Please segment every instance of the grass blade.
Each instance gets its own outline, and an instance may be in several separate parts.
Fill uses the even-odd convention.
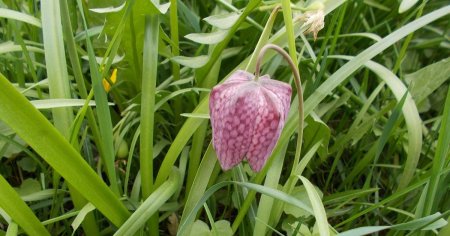
[[[180,182],[181,177],[179,171],[175,169],[173,169],[168,180],[166,181],[147,198],[139,207],[128,219],[118,230],[114,235],[121,236],[132,235],[144,226],[145,222],[151,217],[157,213],[159,208],[180,188]]]
[[[36,217],[33,212],[25,203],[16,192],[0,174],[0,208],[4,210],[11,218],[14,222],[21,226],[27,234],[32,235],[50,235],[48,231],[44,227],[41,223]]]
[[[2,120],[7,124],[25,141],[51,166],[67,181],[89,201],[94,205],[114,224],[118,226],[122,224],[130,214],[125,207],[71,145],[50,123],[25,97],[16,90],[2,74],[0,74],[0,86],[4,90],[0,95],[0,120]]]

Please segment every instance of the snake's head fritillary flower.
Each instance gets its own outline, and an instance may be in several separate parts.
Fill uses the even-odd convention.
[[[222,84],[215,86],[211,92],[209,105],[213,136],[213,145],[217,154],[220,164],[223,170],[230,169],[246,159],[253,170],[257,172],[261,170],[272,151],[279,137],[287,116],[290,106],[290,102],[292,90],[289,84],[271,79],[267,74],[255,80],[254,75],[245,71],[239,70],[234,73]]]

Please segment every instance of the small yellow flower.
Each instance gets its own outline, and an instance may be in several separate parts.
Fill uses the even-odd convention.
[[[109,77],[109,81],[106,79],[104,79],[102,80],[103,86],[106,92],[109,92],[111,88],[111,85],[114,85],[116,83],[117,77],[117,69],[114,69],[112,73],[110,79]],[[112,84],[109,83],[111,82]]]

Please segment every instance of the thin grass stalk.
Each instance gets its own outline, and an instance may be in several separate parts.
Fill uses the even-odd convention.
[[[408,47],[414,35],[414,32],[410,33],[405,39],[404,43],[403,43],[401,48],[397,59],[393,69],[393,73],[396,74],[399,70],[406,54]],[[423,1],[423,2],[418,9],[418,11],[415,17],[415,19],[416,19],[422,16],[423,12],[423,10],[427,2],[428,1]]]
[[[169,18],[170,22],[170,39],[172,40],[172,44],[171,48],[172,56],[180,56],[179,41],[179,32],[178,17],[178,13],[177,0],[170,0]],[[181,127],[183,119],[184,118],[179,115],[183,112],[182,105],[183,100],[179,97],[175,98],[172,106],[174,111],[174,115],[175,117],[174,121],[177,127],[177,128]],[[180,65],[174,61],[172,61],[172,80],[177,82],[180,78]],[[175,86],[175,90],[177,90],[179,86]],[[190,164],[189,162],[189,166],[191,166]]]
[[[140,166],[142,194],[143,199],[146,199],[154,190],[153,161],[154,112],[158,61],[158,48],[154,45],[158,45],[159,31],[159,22],[158,15],[151,15],[145,17],[145,29],[144,44],[143,67],[142,82],[141,105],[141,124],[140,147]],[[158,235],[158,212],[155,212],[148,224],[150,232],[150,235]]]
[[[424,210],[422,216],[426,216],[437,210],[436,207],[439,202],[436,199],[436,195],[439,190],[439,186],[441,189],[445,189],[445,181],[441,181],[446,179],[446,175],[441,177],[442,172],[444,168],[446,162],[448,162],[450,155],[449,156],[450,132],[450,86],[447,92],[447,95],[439,132],[439,136],[435,156],[433,160],[430,179],[428,185],[426,197]],[[442,186],[438,185],[442,184]]]
[[[298,79],[294,79],[297,90],[299,102],[299,118],[298,135],[294,160],[291,172],[291,175],[293,175],[298,164],[300,159],[301,150],[303,135],[303,96],[300,78],[300,75],[298,69],[298,63],[296,47],[295,39],[296,39],[293,26],[291,4],[290,0],[282,0],[282,7],[284,22],[286,27],[286,31],[288,40],[288,49],[290,57],[294,66],[297,69],[293,71],[294,75],[297,76],[296,73],[298,74]]]
[[[173,45],[172,46],[172,55],[174,56],[178,56],[180,55],[179,48],[179,40],[178,19],[178,15],[177,0],[170,0],[170,34]],[[180,66],[177,62],[172,62],[172,69],[173,81],[176,81],[180,79]]]
[[[62,19],[63,31],[64,36],[70,61],[71,61],[73,71],[79,93],[82,98],[85,99],[88,97],[77,52],[76,51],[76,46],[75,41],[73,36],[72,25],[70,21],[69,8],[66,0],[60,0],[61,6],[61,15]],[[87,117],[90,128],[95,142],[101,156],[104,156],[104,150],[101,142],[100,141],[100,134],[98,128],[92,109],[89,106],[87,109]],[[85,219],[82,224],[82,226],[87,236],[88,235],[98,235],[99,233],[98,225],[96,221],[94,213],[91,212],[86,215]],[[88,202],[82,195],[82,194],[75,190],[72,185],[68,185],[70,191],[71,197],[77,210],[81,210]],[[71,143],[75,146],[77,144]]]
[[[82,70],[79,57],[76,48],[76,44],[73,36],[73,32],[72,25],[70,19],[70,15],[68,6],[67,1],[60,0],[61,6],[62,17],[63,31],[65,41],[65,45],[67,48],[68,55],[72,66],[72,69],[77,86],[80,97],[84,99],[88,98],[87,89],[85,84]],[[97,148],[101,156],[105,155],[103,150],[103,146],[101,142],[100,133],[98,126],[96,122],[94,114],[90,106],[87,109],[87,117],[90,130],[91,128],[93,138]]]
[[[39,82],[36,72],[36,68],[34,64],[33,63],[28,50],[20,32],[18,28],[18,24],[15,22],[11,24],[13,28],[16,41],[20,44],[22,51],[22,53],[25,58],[26,63],[29,69],[28,69],[31,76],[35,84]],[[42,92],[40,86],[36,87],[38,97],[42,100]],[[22,66],[22,64],[20,61],[20,65]],[[20,85],[20,80],[19,83]]]
[[[87,24],[83,9],[81,0],[77,0],[77,3],[81,16],[86,35],[86,41],[87,49],[89,57],[89,61],[90,71],[92,79],[92,86],[94,91],[97,110],[97,114],[99,121],[99,128],[102,139],[103,146],[105,155],[102,156],[106,169],[107,174],[109,179],[111,188],[115,194],[120,195],[120,191],[115,170],[115,156],[114,151],[112,129],[113,131],[109,107],[106,95],[102,83],[102,77],[98,66],[95,57],[93,46],[91,41],[87,34]]]

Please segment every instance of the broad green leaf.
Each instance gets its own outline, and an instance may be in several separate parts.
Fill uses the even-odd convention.
[[[200,44],[216,44],[224,40],[228,33],[228,31],[226,30],[219,30],[209,33],[192,33],[185,36],[185,38],[189,39]]]
[[[28,178],[23,181],[19,188],[16,188],[17,193],[22,196],[24,196],[37,192],[41,191],[41,187],[40,183],[36,179]]]
[[[214,224],[217,231],[216,230],[216,235],[225,236],[232,236],[233,234],[232,227],[231,229],[230,223],[229,221],[223,220],[218,220],[220,221],[216,221]]]
[[[192,68],[199,68],[203,66],[208,62],[210,56],[202,55],[201,56],[191,57],[180,56],[172,57],[171,60],[180,64],[187,67]]]
[[[288,203],[289,204],[285,204],[284,208],[284,212],[293,216],[296,218],[303,217],[307,217],[312,215],[313,214],[301,208],[299,208],[293,205]],[[308,194],[304,185],[295,187],[291,193],[290,194],[306,204],[310,207],[312,208],[312,206],[309,200],[308,195]],[[316,186],[315,189],[318,193],[320,197],[321,199],[323,195],[323,194]]]
[[[450,57],[443,60],[435,63],[434,63],[423,68],[413,73],[405,75],[405,81],[410,84],[409,90],[414,99],[417,104],[422,103],[426,97],[427,97],[431,94],[450,78]]]
[[[196,220],[192,226],[188,234],[186,235],[191,236],[210,236],[210,230],[208,225],[204,222],[200,220]]]
[[[223,14],[215,15],[210,16],[203,19],[205,21],[209,24],[216,27],[220,29],[228,29],[232,27],[239,17],[241,13],[235,12],[230,12],[232,13],[227,13]]]
[[[23,158],[17,162],[17,163],[23,171],[24,170],[28,172],[35,172],[37,168],[37,163],[31,158],[29,157],[25,157]]]
[[[321,142],[320,147],[317,152],[321,159],[323,160],[327,157],[328,153],[328,144],[331,136],[331,132],[329,128],[318,116],[313,113],[305,119],[305,120],[308,125],[304,128],[304,142],[303,146],[306,148],[305,151],[317,142]]]

